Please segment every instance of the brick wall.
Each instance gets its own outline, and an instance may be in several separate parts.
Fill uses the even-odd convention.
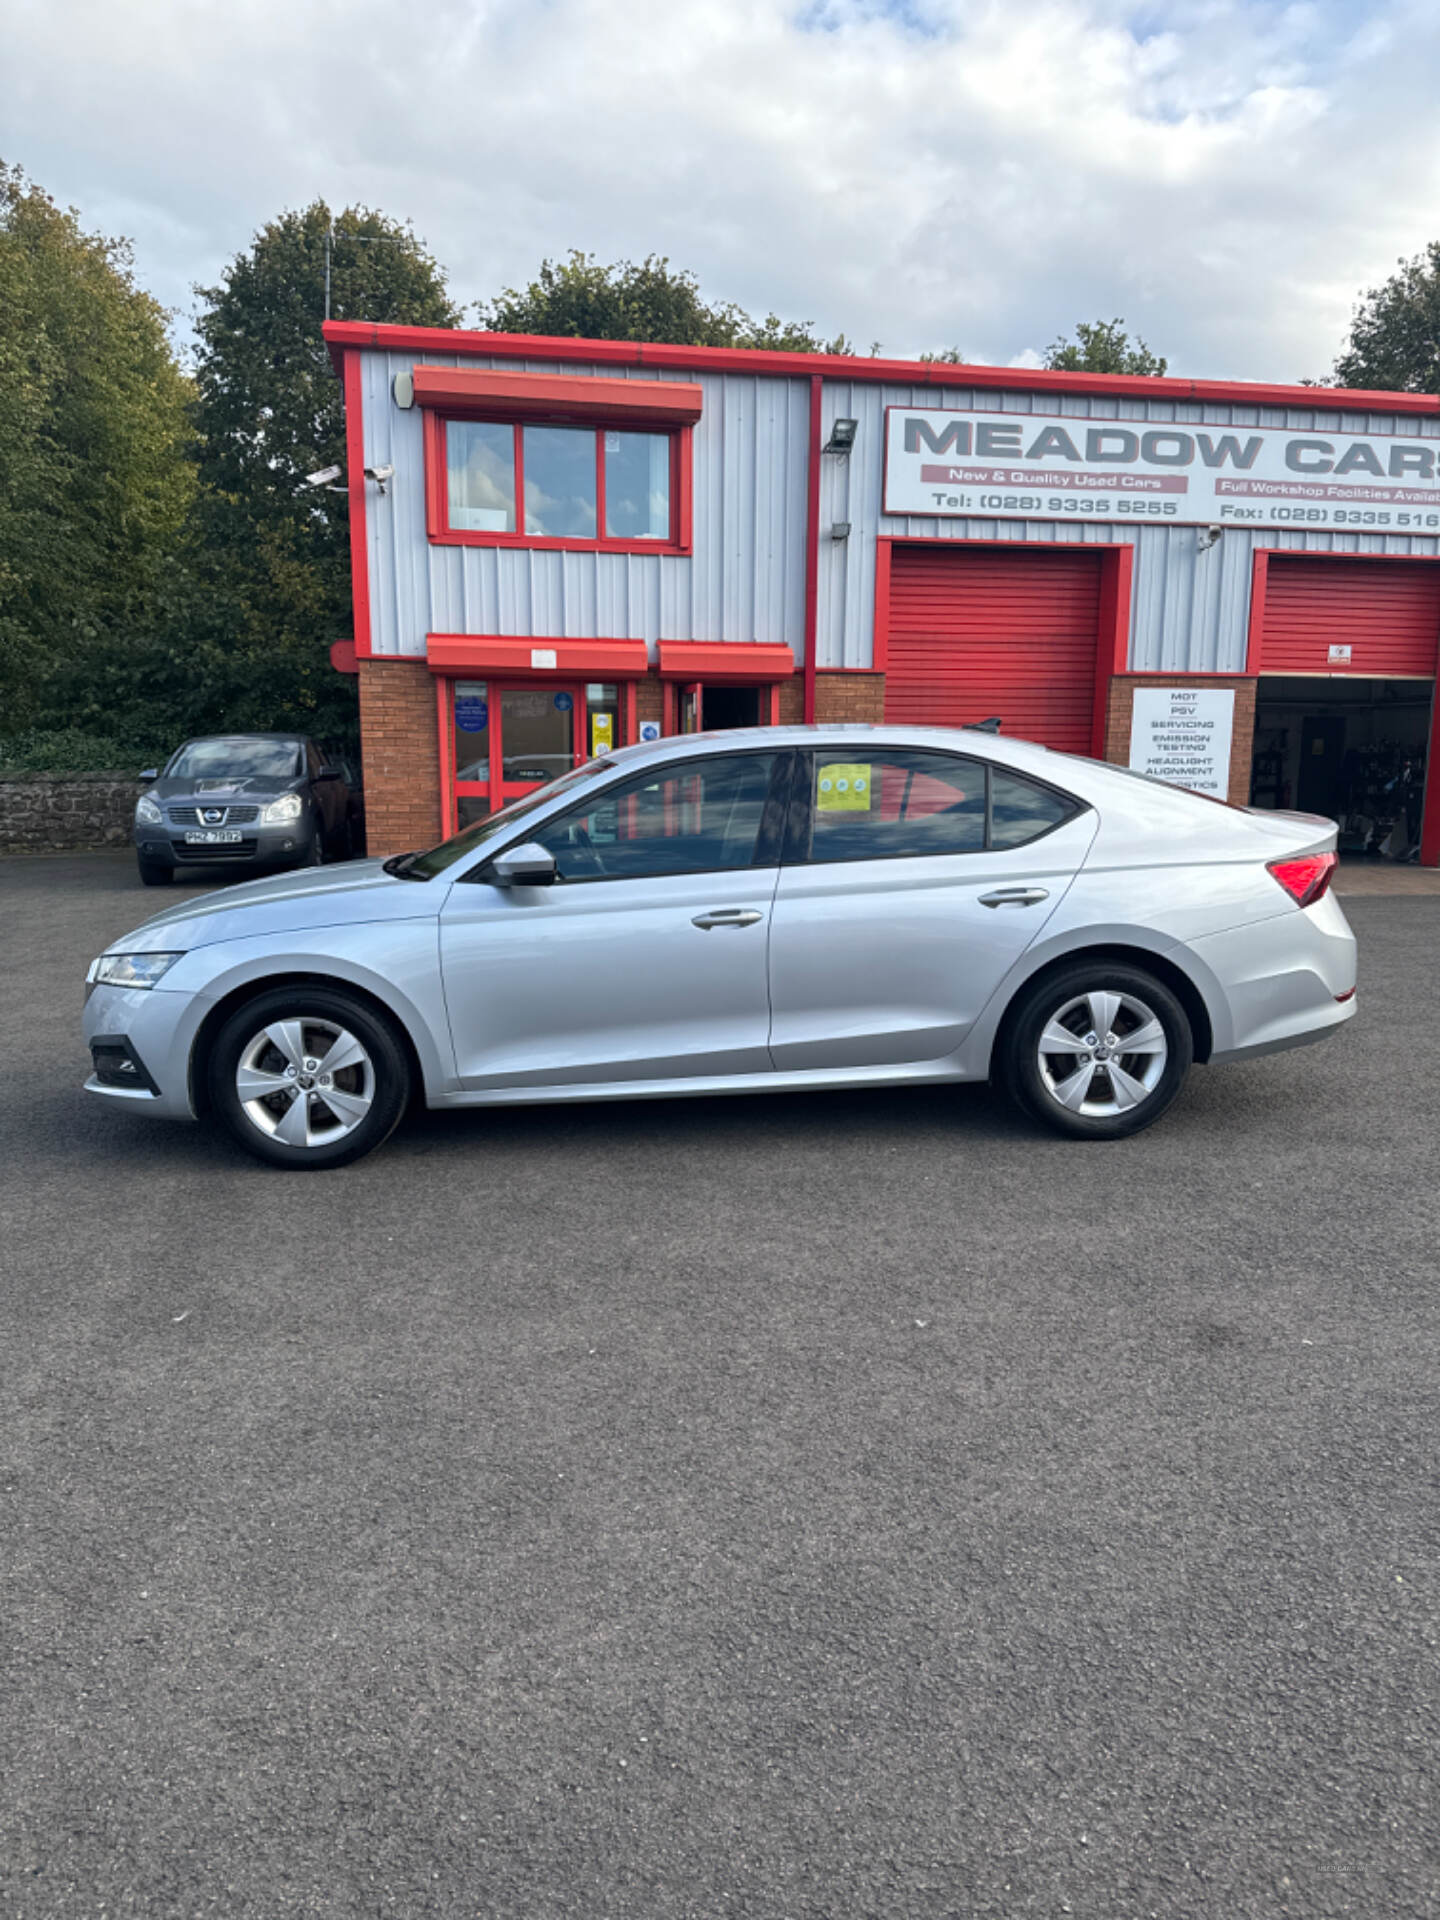
[[[1148,674],[1141,676],[1117,676],[1111,682],[1106,732],[1105,759],[1113,764],[1128,765],[1134,690],[1139,686],[1157,688],[1177,687],[1210,690],[1233,689],[1236,695],[1231,750],[1228,799],[1235,804],[1249,804],[1257,683],[1254,678]]]
[[[816,718],[818,722],[882,722],[884,718],[885,675],[881,672],[854,671],[830,672],[819,671],[816,675]]]
[[[358,662],[367,846],[372,855],[387,855],[433,844],[442,836],[437,711],[435,680],[423,662],[363,661]]]

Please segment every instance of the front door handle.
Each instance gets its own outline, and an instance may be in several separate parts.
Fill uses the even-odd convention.
[[[694,918],[692,924],[699,929],[708,930],[725,927],[743,928],[758,923],[764,917],[758,910],[733,908],[710,911]]]
[[[980,903],[990,908],[1030,906],[1042,902],[1048,898],[1047,890],[1036,887],[1000,889],[980,897]]]

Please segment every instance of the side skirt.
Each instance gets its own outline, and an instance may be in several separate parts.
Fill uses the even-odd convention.
[[[953,1057],[939,1062],[921,1062],[884,1068],[864,1067],[687,1079],[632,1080],[552,1086],[525,1086],[450,1093],[428,1099],[429,1107],[442,1108],[731,1095],[815,1090],[840,1087],[861,1088],[964,1081],[977,1077],[957,1068]]]

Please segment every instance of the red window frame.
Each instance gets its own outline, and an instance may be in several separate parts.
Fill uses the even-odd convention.
[[[450,526],[446,434],[450,421],[510,427],[514,433],[514,466],[517,515],[524,517],[524,427],[561,426],[594,433],[596,446],[596,529],[605,526],[605,465],[603,439],[605,432],[656,432],[648,422],[615,420],[609,423],[559,417],[469,412],[442,413],[428,406],[424,412],[427,527],[430,543],[476,546],[590,552],[689,554],[692,543],[692,426],[658,428],[670,441],[670,530],[666,539],[597,536],[593,538],[541,536],[523,532],[493,532],[458,529]]]

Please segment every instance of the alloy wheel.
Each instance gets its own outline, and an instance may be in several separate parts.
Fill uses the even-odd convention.
[[[369,1115],[376,1092],[375,1067],[365,1047],[354,1035],[333,1020],[305,1016],[273,1021],[258,1031],[241,1050],[235,1073],[236,1094],[246,1119],[262,1134],[295,1149],[329,1147],[353,1132]]]
[[[1041,1082],[1052,1099],[1068,1112],[1091,1118],[1113,1118],[1132,1112],[1152,1097],[1163,1076],[1170,1051],[1164,1026],[1152,1008],[1134,994],[1097,988],[1063,1002],[1046,1022],[1037,1047]]]

